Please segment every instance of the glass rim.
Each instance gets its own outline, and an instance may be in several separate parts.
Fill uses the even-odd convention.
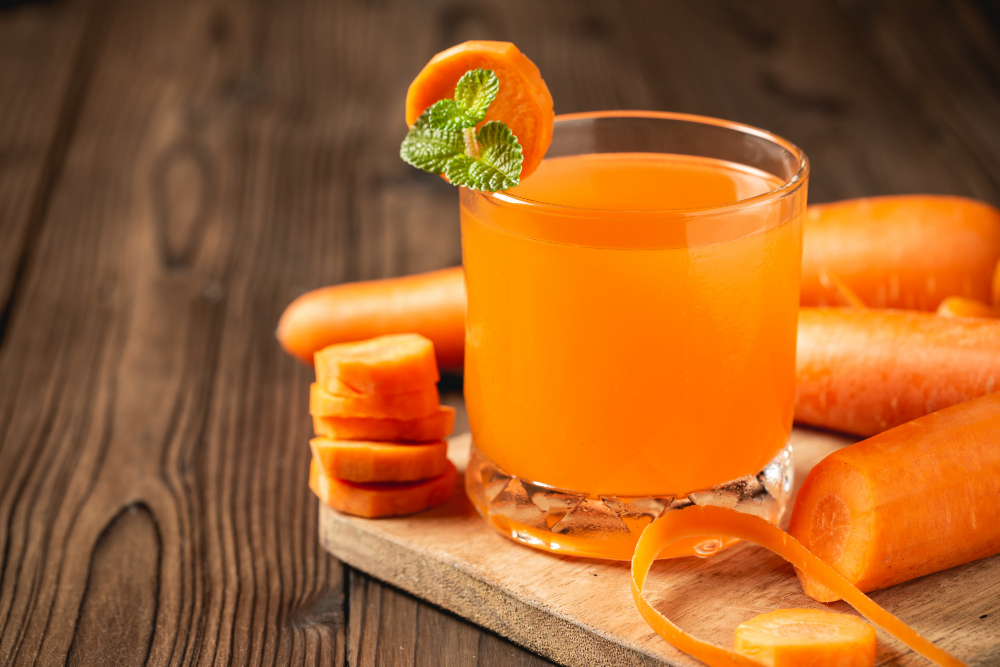
[[[689,122],[725,128],[755,136],[780,146],[793,155],[798,160],[798,170],[790,179],[784,180],[782,184],[764,193],[750,197],[707,207],[654,209],[604,209],[568,206],[520,197],[505,191],[490,192],[476,191],[470,192],[494,200],[501,205],[525,206],[570,214],[587,214],[596,212],[629,214],[664,215],[693,215],[712,214],[735,208],[749,208],[781,198],[795,191],[805,183],[810,170],[810,163],[804,151],[795,144],[769,131],[742,123],[706,116],[682,113],[638,110],[601,111],[583,112],[555,115],[554,124],[567,121],[624,118],[643,118]]]

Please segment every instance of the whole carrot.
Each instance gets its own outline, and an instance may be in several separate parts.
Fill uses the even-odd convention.
[[[283,348],[290,354],[309,364],[313,364],[313,354],[328,345],[364,340],[387,334],[419,333],[433,342],[438,365],[446,370],[461,370],[463,365],[466,300],[463,267],[454,267],[405,277],[343,284],[314,290],[299,297],[287,307],[279,322],[276,335]]]
[[[1000,256],[1000,211],[985,203],[959,197],[927,195],[908,195],[855,199],[809,207],[804,227],[801,302],[803,306],[840,305],[837,300],[830,301],[830,288],[822,282],[824,273],[837,275],[868,307],[934,310],[946,296],[963,296],[990,303],[994,270]]]
[[[1000,455],[997,439],[1000,429],[1000,393],[995,393],[933,413],[832,453],[811,470],[797,496],[788,532],[862,591],[875,590],[978,559],[1000,553]],[[840,597],[807,576],[799,575],[806,593],[820,601],[832,601]]]
[[[799,315],[797,359],[797,394],[795,417],[797,422],[864,436],[870,436],[929,413],[1000,389],[1000,321],[984,319],[955,319],[914,311],[832,308],[802,308]]]

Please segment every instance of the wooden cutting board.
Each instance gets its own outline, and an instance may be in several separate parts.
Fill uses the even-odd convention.
[[[641,619],[631,599],[628,564],[554,555],[517,544],[486,527],[459,486],[448,504],[410,517],[370,520],[343,515],[324,507],[320,517],[322,542],[331,553],[351,566],[487,628],[555,662],[574,667],[637,665],[698,665],[702,664],[666,644]],[[823,606],[804,595],[790,566],[766,550],[744,542],[706,560],[690,558],[656,562],[645,590],[656,607],[686,630],[721,645],[731,646],[735,625],[762,612],[791,607],[829,608],[835,611],[851,611],[844,602]],[[873,593],[870,597],[971,666],[1000,666],[1000,559],[999,555]],[[792,436],[796,465],[796,490],[810,468],[828,453],[854,440],[826,433],[795,428]],[[917,665],[929,663],[880,631],[878,664]],[[449,456],[462,470],[468,457],[469,435],[450,440]]]

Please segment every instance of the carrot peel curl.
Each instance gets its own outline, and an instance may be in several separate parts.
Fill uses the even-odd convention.
[[[641,594],[653,560],[664,548],[681,539],[702,536],[739,538],[767,548],[836,593],[870,621],[922,656],[941,667],[964,667],[965,664],[927,640],[898,618],[882,608],[829,566],[810,552],[792,536],[765,520],[727,508],[695,505],[667,514],[650,524],[643,532],[637,544],[631,565],[633,598],[644,620],[667,642],[713,667],[742,667],[763,665],[756,660],[697,638],[683,631],[653,607]]]

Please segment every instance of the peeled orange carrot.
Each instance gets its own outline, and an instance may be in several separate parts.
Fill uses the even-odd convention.
[[[446,462],[445,471],[435,478],[414,482],[357,483],[340,480],[324,474],[318,463],[314,460],[310,469],[310,487],[322,502],[342,513],[371,518],[411,514],[440,504],[449,499],[456,485],[457,472],[453,464]]]
[[[387,394],[413,391],[424,389],[437,383],[439,376],[434,354],[433,343],[428,339],[413,332],[403,334],[385,335],[362,341],[330,345],[317,352],[314,357],[317,382],[326,392],[343,395],[380,393]]]
[[[439,366],[443,369],[460,371],[463,367],[466,300],[464,274],[462,266],[404,277],[344,284],[314,290],[299,297],[288,306],[281,317],[276,334],[285,351],[312,366],[316,352],[332,344],[365,340],[388,334],[417,333],[432,341]]]
[[[849,200],[809,207],[804,225],[801,301],[803,306],[843,305],[826,297],[828,290],[821,284],[820,275],[823,270],[836,274],[868,307],[934,310],[945,297],[957,295],[989,302],[994,268],[1000,258],[1000,211],[984,203],[959,197],[927,195],[906,195]]]
[[[830,454],[811,470],[797,496],[789,530],[805,546],[862,591],[876,590],[1000,552],[1000,393],[995,393],[933,413]],[[806,593],[820,601],[832,601],[838,597],[805,575],[800,575]]]
[[[877,647],[875,628],[854,616],[815,609],[783,609],[758,615],[738,626],[735,634],[734,649],[739,653],[753,658],[769,667],[822,667],[826,666],[849,667],[871,667],[875,662]]]
[[[447,460],[447,444],[443,441],[419,444],[402,444],[378,442],[335,440],[318,436],[310,441],[313,455],[326,475],[343,480],[355,482],[399,482],[420,480],[435,477],[445,471]]]
[[[945,317],[999,318],[1000,318],[1000,307],[996,307],[980,301],[964,297],[949,297],[942,301],[935,314]]]
[[[426,389],[390,394],[361,394],[353,396],[332,395],[323,390],[316,382],[310,386],[310,414],[317,417],[359,417],[404,420],[412,420],[427,417],[437,412],[439,405],[439,398],[437,390],[433,385]]]
[[[802,308],[799,314],[797,358],[797,394],[795,417],[797,422],[864,436],[870,436],[939,409],[960,403],[1000,388],[1000,321],[983,319],[953,319],[915,311],[826,308]]]
[[[458,81],[467,71],[480,68],[493,71],[499,80],[499,90],[486,115],[484,122],[498,120],[506,123],[517,138],[523,150],[521,178],[526,178],[538,167],[551,141],[554,117],[552,97],[536,65],[509,42],[485,41],[467,41],[437,54],[427,64],[409,86],[406,102],[406,124],[411,127],[423,111],[439,100],[452,97]]]
[[[455,408],[440,405],[437,411],[426,417],[409,420],[378,418],[323,416],[313,416],[314,430],[317,435],[335,439],[400,442],[424,442],[440,440],[451,434],[455,419]]]
[[[638,541],[631,565],[633,599],[646,622],[669,643],[713,667],[760,666],[765,663],[689,635],[656,610],[641,594],[653,561],[660,552],[677,541],[698,537],[716,538],[725,537],[746,540],[767,548],[836,593],[870,621],[893,636],[907,646],[936,664],[946,667],[962,667],[963,663],[924,638],[902,621],[879,606],[828,565],[814,555],[792,536],[761,518],[731,509],[714,506],[694,505],[662,515],[645,528]]]

